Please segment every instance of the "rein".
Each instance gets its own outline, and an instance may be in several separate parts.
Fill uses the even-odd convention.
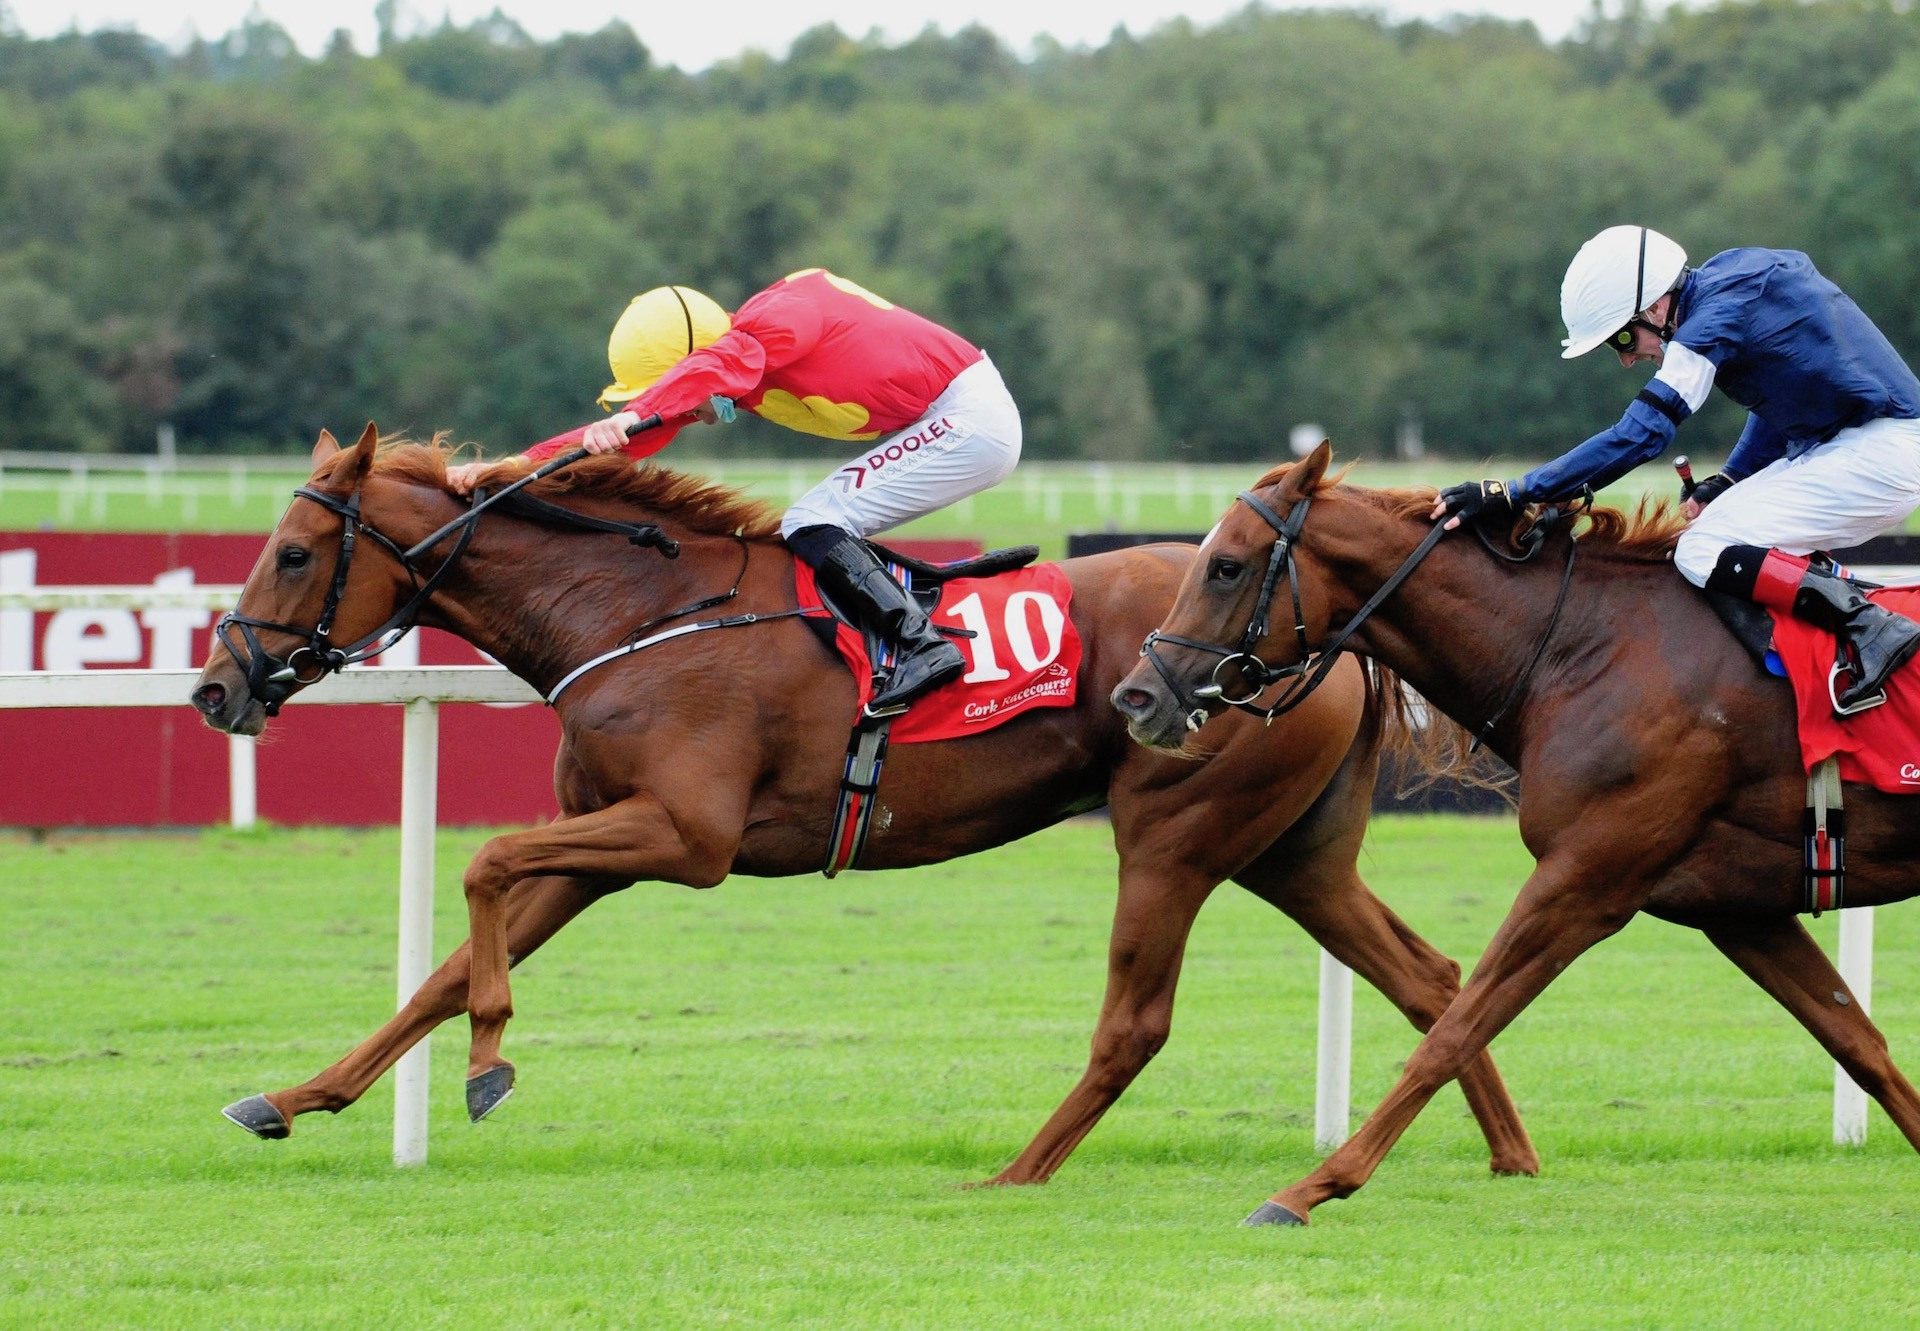
[[[656,525],[623,523],[584,515],[516,493],[527,484],[589,455],[583,448],[557,457],[489,497],[482,492],[469,510],[407,549],[364,521],[359,510],[364,476],[345,500],[307,486],[297,487],[293,496],[318,504],[343,518],[340,553],[319,619],[312,628],[230,612],[217,623],[216,636],[245,674],[251,694],[272,717],[297,688],[314,684],[329,674],[381,653],[416,626],[418,614],[458,561],[470,541],[481,515],[496,505],[587,530],[623,533],[635,546],[658,548],[666,558],[677,558],[680,547]],[[384,547],[406,571],[413,588],[410,596],[381,625],[345,647],[333,644],[329,637],[343,597],[361,531]],[[414,561],[457,529],[460,535],[450,553],[424,581]],[[255,629],[279,632],[305,640],[283,658],[271,653],[260,642]],[[235,629],[243,642],[234,643]]]
[[[1260,592],[1239,645],[1231,646],[1153,631],[1140,648],[1185,710],[1186,728],[1196,732],[1208,717],[1210,704],[1218,702],[1263,719],[1266,724],[1298,707],[1321,685],[1346,650],[1350,639],[1426,558],[1447,532],[1446,517],[1435,522],[1419,544],[1316,655],[1308,645],[1294,553],[1313,496],[1299,496],[1284,518],[1249,490],[1237,495],[1277,533]],[[1271,600],[1283,571],[1290,590],[1300,659],[1288,667],[1271,666],[1253,651],[1269,634]],[[1579,541],[1571,540],[1554,609],[1530,659],[1491,718],[1474,737],[1472,748],[1477,750],[1523,692],[1559,622],[1571,582]],[[1579,511],[1573,507],[1549,506],[1528,527],[1519,555],[1502,552],[1477,524],[1472,528],[1490,552],[1509,563],[1527,563],[1543,549],[1546,529]],[[1162,642],[1220,656],[1207,684],[1189,689],[1154,650]],[[1222,675],[1230,665],[1238,668],[1250,691],[1238,698],[1228,697]],[[1267,687],[1285,679],[1293,682],[1269,707],[1261,708],[1255,701]]]

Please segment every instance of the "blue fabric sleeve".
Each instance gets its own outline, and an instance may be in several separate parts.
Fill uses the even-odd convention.
[[[1743,480],[1785,455],[1789,440],[1785,434],[1756,415],[1750,413],[1745,428],[1721,471],[1731,480]]]
[[[1572,497],[1588,484],[1597,490],[1665,451],[1671,445],[1679,422],[1692,413],[1685,402],[1670,386],[1655,380],[1628,407],[1620,421],[1555,460],[1529,472],[1516,483],[1525,502],[1551,501]]]

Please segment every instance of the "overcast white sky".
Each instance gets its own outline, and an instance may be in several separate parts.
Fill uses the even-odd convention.
[[[720,0],[716,3],[661,3],[616,5],[585,0],[401,0],[402,30],[437,24],[445,15],[462,24],[500,7],[537,39],[596,30],[615,17],[625,18],[659,61],[693,71],[752,47],[781,54],[796,35],[828,20],[857,36],[877,27],[889,41],[909,38],[931,23],[950,33],[975,21],[999,34],[1023,55],[1034,37],[1045,32],[1069,46],[1102,43],[1117,24],[1141,34],[1176,16],[1208,24],[1244,7],[1244,0],[831,0]],[[70,28],[133,27],[172,45],[195,34],[215,38],[233,29],[255,8],[286,29],[305,51],[317,53],[335,28],[348,28],[362,52],[373,49],[373,0],[343,4],[298,0],[147,0],[0,0],[0,11],[31,36],[48,36]],[[1566,36],[1589,11],[1593,0],[1386,0],[1370,7],[1399,18],[1438,17],[1464,11],[1532,20],[1549,40]],[[1609,13],[1618,9],[1620,0],[1605,0]]]

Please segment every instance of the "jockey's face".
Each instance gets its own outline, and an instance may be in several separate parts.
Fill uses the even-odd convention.
[[[1617,351],[1621,365],[1630,368],[1644,360],[1659,364],[1664,358],[1664,345],[1656,329],[1664,325],[1673,297],[1671,292],[1662,296],[1629,326],[1636,336],[1631,348]]]

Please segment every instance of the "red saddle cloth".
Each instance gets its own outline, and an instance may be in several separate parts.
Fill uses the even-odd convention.
[[[891,744],[947,740],[980,733],[1037,708],[1072,706],[1076,698],[1083,644],[1070,616],[1072,585],[1056,564],[1039,564],[984,579],[961,578],[944,583],[932,617],[937,626],[974,630],[975,638],[953,640],[969,661],[965,675],[920,697],[892,724]],[[835,644],[852,672],[859,690],[856,717],[872,696],[872,671],[861,632],[842,622],[836,623]],[[795,559],[796,593],[801,606],[820,605],[812,569]]]
[[[1794,689],[1803,762],[1808,771],[1835,754],[1842,779],[1893,793],[1920,794],[1920,669],[1910,662],[1895,673],[1888,686],[1886,704],[1847,718],[1834,717],[1828,679],[1836,654],[1835,636],[1782,612],[1774,610],[1774,644]],[[1894,612],[1920,619],[1920,588],[1890,588],[1871,593],[1871,599]]]

